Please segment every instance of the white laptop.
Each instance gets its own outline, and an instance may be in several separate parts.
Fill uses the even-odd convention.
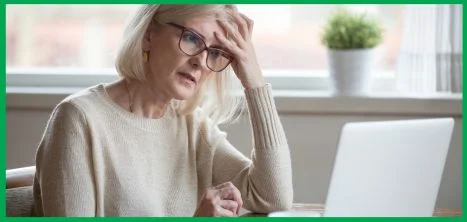
[[[342,129],[324,212],[325,217],[355,217],[380,217],[407,216],[428,217],[433,215],[435,205],[453,130],[454,122],[453,118],[439,118],[435,119],[406,120],[352,123],[345,124]],[[317,212],[297,212],[290,211],[272,213],[268,216],[284,217],[293,216],[293,217],[320,216]]]
[[[404,120],[372,122],[351,123],[345,124],[342,130],[325,207],[324,216],[416,216],[421,217],[432,216],[434,209],[449,147],[453,130],[454,122],[453,118],[439,118],[435,119]]]

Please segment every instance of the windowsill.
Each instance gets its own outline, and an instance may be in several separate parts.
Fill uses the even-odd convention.
[[[346,114],[369,115],[406,115],[429,116],[451,116],[462,117],[462,94],[436,94],[423,96],[405,95],[393,93],[374,93],[370,96],[357,96],[353,97],[345,96],[335,96],[328,92],[324,91],[275,91],[274,94],[279,111],[283,113],[332,114]]]
[[[406,115],[429,116],[447,116],[462,117],[462,94],[437,94],[426,96],[410,96],[398,94],[384,93],[375,93],[370,96],[364,97],[346,97],[334,96],[328,92],[324,91],[288,90],[275,90],[273,93],[278,111],[283,114],[306,114],[371,115]],[[57,104],[67,96],[84,88],[49,87],[6,87],[6,109],[25,109],[29,110],[33,109],[50,110]]]

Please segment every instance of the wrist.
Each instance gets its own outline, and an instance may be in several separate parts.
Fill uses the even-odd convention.
[[[262,77],[254,81],[242,82],[243,87],[246,89],[251,89],[263,87],[266,85],[266,81],[265,81],[264,77]]]

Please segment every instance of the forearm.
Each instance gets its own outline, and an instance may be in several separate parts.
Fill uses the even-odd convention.
[[[272,95],[270,86],[267,85],[263,87],[245,90],[253,133],[254,145],[254,152],[252,155],[252,164],[248,171],[248,182],[245,197],[249,199],[250,208],[255,208],[259,211],[268,211],[281,210],[290,208],[293,201],[293,196],[292,175],[290,153],[285,134],[276,109]]]
[[[266,85],[262,87],[250,89],[246,89],[245,93],[248,105],[249,114],[253,133],[254,143],[255,149],[277,149],[281,147],[288,150],[288,147],[286,137],[276,109],[272,94],[270,85]]]

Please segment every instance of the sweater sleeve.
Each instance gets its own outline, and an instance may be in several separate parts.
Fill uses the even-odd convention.
[[[36,172],[34,184],[34,191],[35,207],[36,214],[46,216],[95,216],[95,192],[93,178],[89,135],[85,117],[75,105],[69,102],[61,102],[54,110],[50,118],[39,146],[36,155]]]
[[[251,154],[251,160],[244,156],[225,139],[218,142],[215,150],[213,162],[213,181],[215,185],[225,182],[230,181],[240,190],[244,204],[244,208],[255,212],[264,213],[290,209],[293,201],[293,194],[292,175],[290,153],[285,134],[280,121],[273,99],[270,84],[263,87],[245,90],[254,141],[254,148]]]

